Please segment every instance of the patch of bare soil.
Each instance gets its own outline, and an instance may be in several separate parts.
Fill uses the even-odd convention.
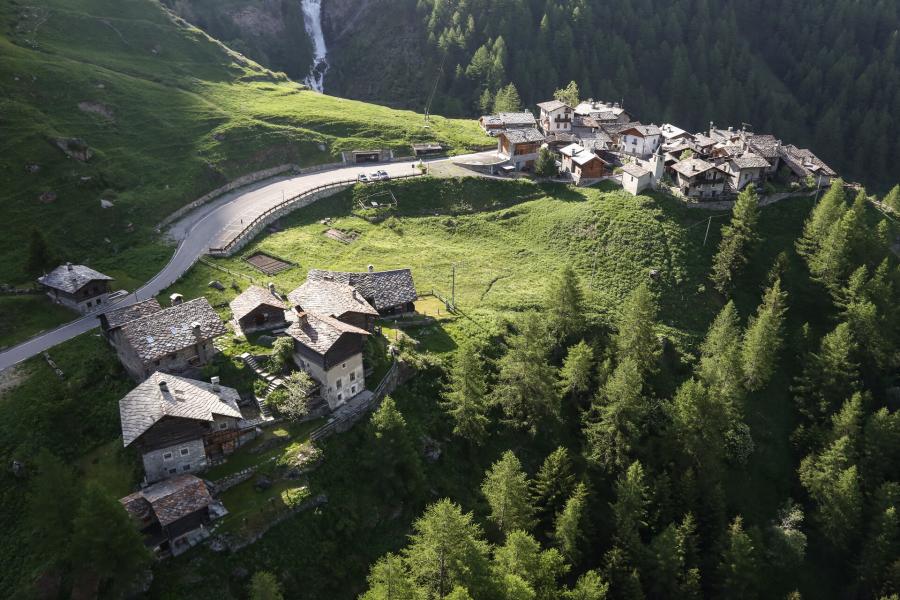
[[[24,367],[17,365],[8,368],[4,370],[0,371],[0,399],[3,399],[8,392],[22,384],[27,378],[28,373]]]
[[[96,114],[110,120],[114,120],[114,113],[111,108],[101,103],[86,101],[82,101],[78,103],[78,108],[83,112],[92,114]]]

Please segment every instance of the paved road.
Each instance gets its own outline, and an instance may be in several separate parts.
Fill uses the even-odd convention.
[[[109,305],[102,312],[127,306],[156,295],[176,281],[222,236],[241,227],[241,223],[248,223],[260,214],[285,199],[322,184],[356,178],[358,174],[384,170],[394,176],[412,172],[412,162],[399,162],[347,167],[303,175],[275,178],[235,190],[193,211],[171,226],[167,234],[178,243],[177,249],[167,265],[155,276],[138,290]],[[101,312],[95,312],[32,338],[0,353],[0,371],[99,326],[98,316]],[[449,159],[439,159],[431,162],[439,163]]]

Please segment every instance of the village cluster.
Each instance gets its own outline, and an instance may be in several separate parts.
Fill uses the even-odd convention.
[[[747,127],[721,129],[711,123],[707,132],[691,133],[672,124],[646,125],[638,121],[618,103],[599,102],[589,99],[573,107],[559,100],[539,103],[539,117],[529,112],[496,114],[481,117],[479,121],[483,131],[498,138],[497,155],[504,162],[500,168],[508,172],[533,170],[542,148],[548,148],[556,154],[562,172],[580,186],[608,178],[620,179],[623,188],[635,196],[646,189],[667,189],[674,194],[700,201],[718,200],[732,196],[751,183],[758,186],[776,177],[805,184],[826,185],[838,175],[810,150],[783,143],[772,134],[755,134]]]
[[[243,398],[235,389],[222,384],[217,376],[204,382],[201,371],[217,353],[215,340],[230,330],[204,296],[187,301],[178,293],[170,296],[170,306],[164,307],[154,298],[100,314],[101,331],[137,386],[119,402],[123,443],[140,453],[144,470],[142,489],[120,500],[145,537],[146,544],[162,555],[177,555],[209,535],[208,522],[228,513],[197,475],[258,435],[260,426],[264,421],[257,397]],[[365,401],[372,393],[366,389],[363,353],[366,338],[374,331],[376,318],[413,312],[417,294],[410,269],[375,271],[371,265],[363,273],[309,270],[306,281],[285,296],[278,293],[272,283],[266,288],[252,285],[230,302],[232,334],[241,336],[263,331],[292,338],[295,367],[308,373],[317,385],[312,394],[334,412],[349,403]],[[86,314],[108,304],[111,278],[86,266],[67,264],[38,279],[54,301]]]

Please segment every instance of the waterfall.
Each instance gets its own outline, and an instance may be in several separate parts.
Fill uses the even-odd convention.
[[[304,17],[305,28],[313,44],[314,56],[313,62],[310,68],[310,72],[303,82],[312,89],[320,93],[324,91],[324,77],[328,68],[326,47],[321,22],[321,6],[322,0],[300,0]]]

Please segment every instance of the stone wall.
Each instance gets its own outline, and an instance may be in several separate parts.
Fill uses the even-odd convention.
[[[195,473],[206,468],[207,464],[207,459],[203,442],[201,438],[145,453],[142,457],[145,471],[145,477],[149,484],[182,473]],[[182,449],[187,449],[188,454],[182,455]],[[169,459],[164,458],[168,454],[172,454]],[[174,469],[174,474],[170,471]]]

